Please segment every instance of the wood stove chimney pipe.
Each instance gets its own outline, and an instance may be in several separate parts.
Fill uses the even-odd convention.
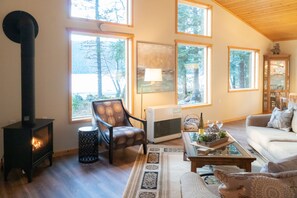
[[[35,50],[35,38],[38,33],[38,25],[34,17],[27,13],[23,11],[13,11],[6,16],[3,21],[3,29],[6,36],[11,40],[17,43],[21,43],[21,82],[22,104],[22,124],[25,125],[31,126],[35,124],[35,88],[34,84],[35,78],[34,66]]]

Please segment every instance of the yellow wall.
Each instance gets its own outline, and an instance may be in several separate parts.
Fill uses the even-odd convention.
[[[209,0],[205,0],[201,2],[213,5],[213,38],[202,38],[179,35],[175,34],[175,0],[134,0],[134,27],[117,27],[110,25],[102,25],[103,30],[117,31],[135,34],[135,41],[143,41],[167,44],[174,44],[175,39],[209,43],[213,45],[212,68],[211,78],[212,86],[212,105],[207,107],[188,109],[182,111],[184,116],[190,113],[204,113],[204,119],[223,120],[232,120],[262,111],[262,55],[266,53],[271,46],[271,41],[226,11]],[[81,21],[75,21],[68,18],[67,8],[67,0],[52,0],[48,1],[34,0],[10,0],[8,1],[0,1],[0,22],[10,12],[16,10],[24,10],[34,16],[39,25],[39,34],[35,41],[36,47],[35,71],[36,79],[36,117],[41,118],[45,117],[54,118],[54,151],[60,151],[77,148],[77,128],[91,123],[83,123],[69,124],[68,118],[68,41],[66,28],[90,28],[94,30],[98,30],[96,23]],[[1,95],[0,110],[0,123],[1,127],[21,119],[20,80],[20,45],[12,42],[5,35],[0,29],[0,91]],[[260,49],[259,90],[246,92],[227,93],[228,81],[228,45]],[[171,104],[175,103],[175,92],[144,94],[144,106]],[[134,88],[134,110],[136,115],[140,115],[140,95],[136,93]],[[3,152],[3,139],[1,134],[0,139],[0,151],[1,157]],[[137,60],[134,55],[134,65]],[[136,82],[132,82],[135,89]],[[134,79],[137,74],[133,73]]]

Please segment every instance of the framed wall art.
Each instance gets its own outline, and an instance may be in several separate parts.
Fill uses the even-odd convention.
[[[173,45],[160,44],[154,43],[144,42],[138,41],[137,44],[137,93],[143,93],[166,92],[175,91],[175,46]]]

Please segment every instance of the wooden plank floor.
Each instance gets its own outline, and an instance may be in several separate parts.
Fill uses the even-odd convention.
[[[3,170],[0,173],[0,197],[7,198],[40,198],[38,197],[47,198],[72,198],[109,197],[122,197],[122,193],[123,193],[139,149],[139,145],[125,149],[116,151],[114,158],[114,164],[110,165],[108,162],[108,153],[101,148],[100,149],[99,161],[89,164],[85,164],[79,163],[77,154],[68,155],[54,158],[52,167],[48,167],[48,162],[46,161],[34,170],[33,175],[33,181],[30,183],[27,182],[27,177],[23,174],[21,170],[14,169],[9,173],[7,182],[4,182]],[[223,128],[230,130],[235,138],[239,138],[241,141],[245,141],[245,131],[244,120],[224,124]],[[182,145],[182,139],[176,139],[169,141],[160,143],[160,144],[175,145]]]

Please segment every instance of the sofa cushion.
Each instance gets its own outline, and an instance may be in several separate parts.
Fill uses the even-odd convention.
[[[296,133],[292,132],[287,132],[282,130],[271,128],[266,127],[248,126],[246,129],[247,137],[249,144],[251,144],[255,149],[266,157],[270,160],[274,161],[295,155],[297,154],[297,137]]]
[[[291,140],[293,141],[275,141],[269,142],[267,147],[263,147],[273,156],[274,159],[281,160],[285,158],[294,156],[297,152],[297,141],[295,140]],[[295,134],[296,133],[290,132],[291,134]],[[295,136],[297,137],[296,134]],[[276,160],[275,161],[276,163]]]
[[[268,162],[267,166],[268,172],[275,173],[280,172],[293,170],[297,170],[297,155],[292,156],[287,158],[285,158],[276,162]]]
[[[270,120],[267,125],[267,127],[275,128],[287,131],[290,131],[291,129],[291,125],[293,114],[293,109],[289,108],[291,109],[283,110],[283,111],[276,107],[275,107],[272,113]]]
[[[258,197],[271,197],[273,194],[273,197],[295,197],[296,195],[295,189],[297,185],[297,171],[290,171],[278,173],[249,173],[245,172],[239,173],[230,173],[228,174],[221,171],[216,170],[214,173],[217,178],[223,183],[219,188],[220,194],[224,197],[251,197],[249,198]]]
[[[247,127],[246,131],[248,138],[254,140],[252,141],[260,145],[265,148],[269,147],[268,143],[274,141],[296,141],[297,143],[297,138],[296,134],[292,132],[288,132],[281,130],[273,128],[263,127],[262,127],[251,126]]]

